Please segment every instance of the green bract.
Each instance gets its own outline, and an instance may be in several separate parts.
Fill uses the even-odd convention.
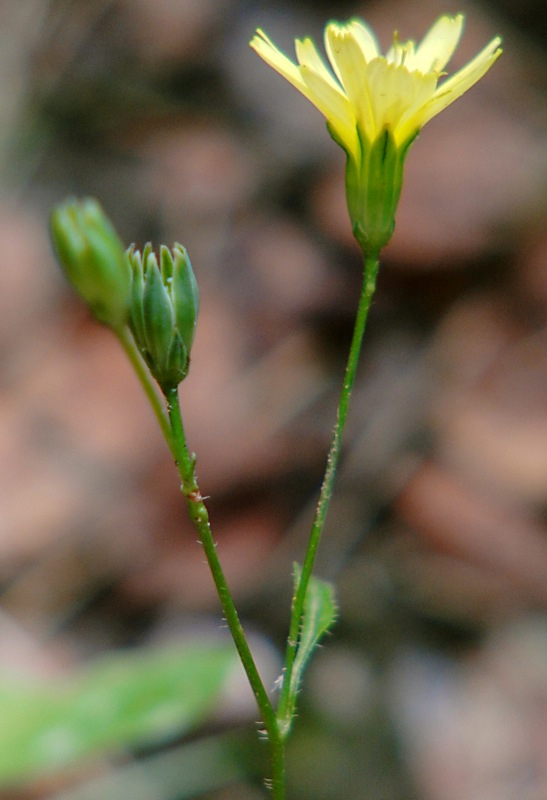
[[[360,161],[356,161],[349,155],[346,161],[346,197],[353,233],[363,250],[367,252],[378,253],[390,240],[394,229],[396,212],[402,187],[404,162],[409,147],[413,140],[409,140],[404,146],[397,147],[392,132],[387,128],[371,143],[363,139],[361,148],[362,154]],[[332,136],[336,139],[336,134],[328,126]]]
[[[90,197],[82,200],[71,199],[56,207],[51,216],[51,233],[56,255],[68,279],[99,321],[118,331],[126,324],[129,309],[130,291],[130,272],[125,256],[124,247],[112,224],[97,201]]]
[[[165,393],[179,384],[185,377],[189,368],[190,352],[195,332],[199,305],[198,288],[187,251],[181,244],[175,244],[172,251],[161,245],[159,262],[149,243],[141,253],[132,247],[126,253],[132,276],[131,304],[129,324],[136,343],[152,374]]]

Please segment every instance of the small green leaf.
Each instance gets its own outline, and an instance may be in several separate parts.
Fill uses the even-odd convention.
[[[46,683],[5,676],[0,677],[0,785],[16,784],[42,773],[56,771],[96,754],[150,744],[180,735],[199,724],[214,705],[237,658],[229,646],[201,644],[160,650],[135,651],[106,657],[69,682]]]
[[[305,667],[323,635],[330,629],[336,620],[337,610],[335,598],[335,590],[333,584],[312,576],[308,585],[298,644],[290,680],[290,686],[288,692],[287,715],[285,719],[280,721],[284,728],[284,734],[288,733],[296,705],[297,696]],[[295,593],[298,587],[301,577],[301,567],[295,563],[294,568]]]

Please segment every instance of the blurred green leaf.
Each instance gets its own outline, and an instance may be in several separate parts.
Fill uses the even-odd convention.
[[[5,675],[0,678],[0,784],[19,783],[41,772],[52,772],[99,753],[152,744],[182,734],[198,724],[214,706],[237,659],[232,647],[201,644],[160,650],[137,650],[105,657],[71,681],[47,683]]]
[[[200,737],[123,764],[117,764],[114,769],[87,776],[76,784],[48,796],[48,800],[119,800],[126,797],[132,800],[189,800],[193,798],[202,798],[207,792],[211,792],[236,781],[245,781],[245,772],[235,753],[231,736],[216,735],[207,737]]]

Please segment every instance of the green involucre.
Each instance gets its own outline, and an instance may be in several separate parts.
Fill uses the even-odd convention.
[[[92,198],[85,198],[81,200],[69,199],[55,208],[51,216],[51,234],[55,252],[67,278],[99,321],[119,331],[126,323],[129,311],[131,278],[122,243],[112,224],[97,201]]]
[[[417,135],[418,131],[402,145],[397,145],[392,132],[386,127],[371,144],[357,128],[360,145],[360,157],[357,161],[352,154],[347,151],[346,173],[346,194],[348,209],[354,235],[365,253],[377,254],[390,241],[395,225],[395,216],[402,187],[404,163],[409,148]]]
[[[199,303],[198,287],[186,249],[181,244],[175,244],[171,252],[166,246],[161,246],[159,260],[148,243],[141,254],[132,247],[126,253],[131,270],[132,280],[129,324],[136,343],[152,374],[165,393],[179,384],[185,377],[189,369],[190,353],[195,333]]]

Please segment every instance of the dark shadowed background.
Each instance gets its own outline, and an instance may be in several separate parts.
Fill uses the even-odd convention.
[[[289,755],[290,797],[306,800],[537,800],[547,797],[547,301],[545,56],[541,2],[315,2],[195,0],[5,0],[0,7],[0,660],[5,669],[40,676],[64,676],[102,653],[196,635],[223,636],[215,593],[181,503],[176,474],[150,411],[114,337],[95,323],[64,281],[51,255],[47,230],[49,209],[68,195],[94,195],[101,201],[127,244],[183,242],[189,251],[201,291],[201,310],[190,375],[181,388],[182,407],[226,572],[264,668],[273,683],[286,633],[293,561],[301,559],[325,460],[360,284],[360,253],[353,242],[345,210],[342,151],[329,139],[322,116],[247,47],[257,25],[291,54],[293,38],[311,34],[317,41],[328,18],[365,17],[386,49],[393,31],[418,40],[441,13],[467,12],[467,28],[450,67],[460,67],[497,33],[503,36],[505,53],[481,82],[425,128],[410,151],[395,236],[384,254],[335,495],[317,571],[338,584],[340,619],[309,670]],[[193,735],[158,751],[132,752],[1,792],[2,800],[86,800],[116,798],[259,800],[263,752],[254,735],[255,710],[242,680],[227,693],[222,713]],[[164,778],[196,743],[224,748],[238,766],[231,785],[183,794]],[[135,768],[151,793],[135,791]]]

